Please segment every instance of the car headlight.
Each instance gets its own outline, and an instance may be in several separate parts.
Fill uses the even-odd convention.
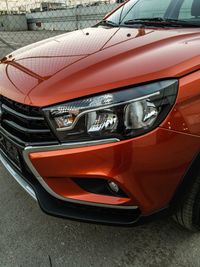
[[[116,138],[121,140],[131,138],[145,133],[155,128],[165,119],[175,102],[178,88],[178,81],[173,79],[174,80],[165,80],[158,82],[151,83],[135,87],[130,87],[107,93],[83,98],[49,107],[44,109],[45,114],[51,126],[61,142],[77,142],[101,139]]]

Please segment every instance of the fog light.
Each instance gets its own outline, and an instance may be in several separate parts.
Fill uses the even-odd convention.
[[[119,188],[117,184],[111,181],[108,182],[110,188],[113,192],[118,193],[120,189]]]
[[[85,191],[88,192],[95,194],[107,196],[112,196],[117,197],[115,196],[126,198],[128,198],[127,194],[121,190],[119,186],[114,182],[111,181],[111,180],[95,178],[85,178],[81,177],[83,178],[72,178],[73,181]]]

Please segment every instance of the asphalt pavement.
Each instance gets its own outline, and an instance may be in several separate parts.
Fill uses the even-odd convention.
[[[60,219],[45,215],[39,208],[37,203],[25,192],[20,187],[0,164],[0,267],[29,267],[33,266],[38,267],[54,266],[63,267],[88,267],[92,266],[97,267],[128,267],[133,266],[140,267],[166,267],[177,266],[196,267],[200,266],[200,234],[192,234],[176,225],[171,219],[160,220],[134,228],[124,228],[89,224]]]

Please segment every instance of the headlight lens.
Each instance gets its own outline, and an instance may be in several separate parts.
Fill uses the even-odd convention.
[[[142,86],[125,88],[121,90],[81,99],[50,107],[44,109],[46,116],[61,142],[65,142],[72,141],[76,142],[111,138],[116,138],[121,140],[134,137],[145,133],[152,130],[160,124],[168,114],[175,102],[178,88],[178,80],[165,80],[159,82],[147,84]]]

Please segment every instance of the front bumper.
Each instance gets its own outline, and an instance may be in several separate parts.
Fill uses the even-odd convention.
[[[26,155],[24,157],[28,165],[36,178],[51,195],[63,201],[70,201],[97,206],[102,205],[123,206],[129,206],[138,207],[143,215],[148,215],[167,207],[183,177],[188,167],[197,153],[199,148],[199,138],[195,136],[179,133],[165,129],[157,128],[157,129],[145,135],[127,141],[123,141],[109,144],[82,147],[57,149],[54,147],[45,151],[45,148],[33,148],[25,150]],[[78,186],[73,183],[73,178],[86,179],[102,178],[116,182],[123,190],[127,194],[128,198],[113,197],[93,194],[80,189]]]
[[[85,205],[61,200],[50,195],[41,185],[38,180],[31,176],[24,177],[12,164],[9,160],[4,153],[1,153],[0,160],[5,167],[12,176],[29,195],[38,201],[40,208],[47,214],[52,215],[58,217],[70,219],[80,221],[84,221],[92,223],[96,223],[116,225],[125,225],[127,226],[135,224],[139,221],[141,213],[137,207],[116,207],[110,206],[110,207]]]
[[[37,201],[37,198],[35,193],[32,187],[20,173],[16,171],[12,165],[9,162],[5,155],[3,157],[3,153],[1,154],[0,155],[0,161],[10,174],[24,190],[35,200]]]
[[[198,152],[199,138],[194,136],[175,132],[169,130],[158,128],[152,132],[140,137],[131,140],[107,144],[79,147],[77,148],[67,147],[60,149],[45,147],[38,147],[26,148],[23,153],[24,159],[30,171],[22,175],[2,152],[1,160],[8,170],[27,192],[37,199],[42,210],[48,214],[61,217],[78,220],[92,222],[98,222],[104,224],[129,225],[136,224],[148,216],[166,208],[170,202],[174,194],[194,156]],[[121,186],[127,194],[128,198],[123,199],[91,194],[78,190],[70,184],[73,177],[86,178],[102,177],[113,180]]]

